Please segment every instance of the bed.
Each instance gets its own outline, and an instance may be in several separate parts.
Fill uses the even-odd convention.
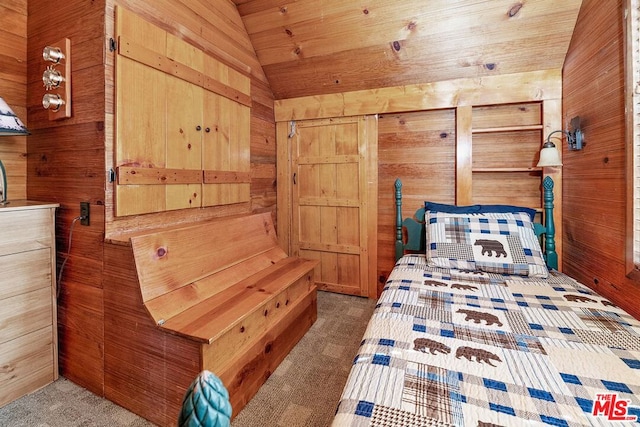
[[[497,212],[480,205],[447,213],[448,205],[420,208],[413,219],[401,219],[401,183],[396,181],[397,220],[396,264],[389,276],[363,338],[337,408],[333,426],[489,426],[550,425],[558,426],[637,425],[640,414],[640,322],[592,290],[557,270],[553,218],[553,181],[544,179],[544,225],[533,223],[530,213],[511,207],[494,206]]]

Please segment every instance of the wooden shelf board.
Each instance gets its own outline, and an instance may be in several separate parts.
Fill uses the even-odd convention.
[[[543,124],[538,124],[536,125],[528,125],[510,126],[500,127],[484,128],[472,129],[472,133],[485,133],[508,132],[516,131],[539,130],[543,130]]]
[[[543,168],[535,167],[526,167],[522,168],[473,168],[472,171],[473,173],[494,172],[541,172]]]

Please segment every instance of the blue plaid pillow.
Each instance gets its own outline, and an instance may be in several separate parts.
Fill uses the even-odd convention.
[[[435,212],[428,212],[426,220],[426,259],[429,266],[472,271],[478,271],[546,278],[548,273],[538,238],[535,234],[533,225],[528,214],[523,212],[509,213],[455,214]]]

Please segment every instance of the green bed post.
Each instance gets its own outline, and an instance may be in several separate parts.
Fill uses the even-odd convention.
[[[555,249],[555,230],[553,214],[554,203],[553,205],[554,197],[553,193],[554,181],[548,176],[546,176],[543,181],[545,220],[545,226],[546,230],[545,235],[545,256],[548,267],[555,269],[558,269],[558,256]]]
[[[400,179],[396,179],[395,184],[396,217],[396,230],[395,253],[395,261],[399,260],[403,256],[404,252],[404,246],[402,232],[402,215],[401,211],[402,201],[402,196],[401,192],[402,184]]]

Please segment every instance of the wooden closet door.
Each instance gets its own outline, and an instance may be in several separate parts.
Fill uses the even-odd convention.
[[[320,289],[348,294],[364,296],[368,294],[367,219],[367,197],[365,152],[366,148],[365,118],[359,117],[296,122],[296,132],[292,139],[292,165],[293,177],[292,218],[292,252],[302,257],[320,261],[315,271],[315,280]]]

